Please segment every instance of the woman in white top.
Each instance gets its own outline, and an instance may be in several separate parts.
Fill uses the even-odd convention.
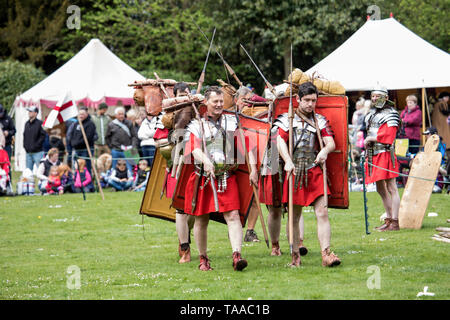
[[[142,151],[144,159],[148,160],[149,167],[153,166],[152,165],[156,148],[155,146],[155,142],[153,138],[157,129],[164,129],[164,125],[162,124],[161,119],[164,113],[159,113],[158,115],[154,116],[147,114],[147,116],[142,122],[140,127],[138,131],[138,137],[141,142],[140,144]]]

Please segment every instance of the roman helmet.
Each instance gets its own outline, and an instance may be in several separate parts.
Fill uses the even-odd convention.
[[[388,99],[388,91],[386,87],[379,85],[378,85],[374,87],[375,88],[371,91],[371,95],[373,94],[377,94],[381,96],[374,102],[372,102],[372,106],[376,107],[377,108],[383,108],[385,104]]]

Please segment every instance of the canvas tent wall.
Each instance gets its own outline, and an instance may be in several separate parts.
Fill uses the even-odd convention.
[[[104,102],[110,106],[121,105],[134,105],[133,96],[133,88],[127,85],[137,80],[144,80],[145,78],[129,66],[108,49],[99,39],[92,39],[84,48],[56,71],[27,91],[16,97],[14,104],[16,126],[17,130],[15,144],[15,169],[22,172],[25,168],[25,151],[23,147],[23,131],[24,125],[28,118],[27,106],[34,105],[38,107],[40,111],[38,117],[41,119],[55,106],[60,95],[70,90],[74,101],[78,104],[82,103],[86,106],[96,108],[100,103]]]
[[[369,20],[356,32],[334,51],[306,72],[308,75],[318,74],[330,80],[339,80],[349,94],[372,90],[375,85],[383,85],[394,94],[398,103],[397,108],[402,109],[406,105],[405,98],[408,94],[415,93],[419,98],[419,103],[422,107],[423,117],[423,128],[429,125],[428,119],[428,113],[422,100],[426,88],[434,88],[427,91],[436,95],[450,86],[450,54],[436,47],[415,34],[393,18],[381,20]],[[440,135],[447,137],[448,128],[441,128]],[[450,146],[450,141],[446,137],[446,143]]]
[[[331,80],[339,80],[347,91],[366,91],[370,90],[379,83],[391,90],[421,88],[450,87],[450,55],[419,37],[393,18],[381,20],[369,20],[337,49],[306,72],[310,75],[316,72]]]

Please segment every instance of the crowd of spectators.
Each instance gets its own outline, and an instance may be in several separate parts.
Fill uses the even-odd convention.
[[[123,107],[115,107],[113,116],[108,115],[108,105],[101,103],[94,114],[89,114],[89,109],[83,106],[78,106],[78,117],[73,118],[54,128],[45,130],[42,121],[38,119],[39,108],[33,106],[27,108],[29,118],[24,127],[23,144],[26,154],[26,168],[16,185],[17,194],[35,194],[35,190],[43,195],[57,195],[67,193],[83,193],[94,192],[97,186],[93,166],[97,169],[100,184],[102,188],[109,188],[113,191],[144,191],[148,180],[151,166],[153,162],[154,152],[141,151],[141,142],[138,137],[138,133],[143,121],[147,116],[145,112],[138,112],[130,107],[128,111]],[[5,193],[8,186],[12,189],[11,178],[11,160],[13,140],[16,130],[13,120],[8,116],[5,109],[0,104],[0,195]],[[91,155],[95,162],[91,164]],[[36,177],[37,183],[35,188]]]
[[[439,135],[440,141],[437,151],[442,154],[442,161],[433,191],[439,193],[447,187],[447,193],[449,193],[449,181],[448,176],[450,169],[450,162],[448,158],[448,151],[450,147],[445,144],[440,133],[434,126],[427,127],[422,134],[422,122],[423,120],[421,107],[418,104],[418,98],[414,95],[408,95],[406,98],[406,106],[399,112],[401,120],[401,126],[398,131],[396,139],[407,140],[408,147],[404,154],[396,154],[400,164],[400,173],[407,175],[412,164],[412,161],[419,151],[423,151],[422,138],[424,135],[425,141],[434,134]],[[364,150],[364,140],[367,134],[365,126],[364,119],[371,106],[371,101],[361,97],[355,104],[355,111],[353,112],[351,124],[349,126],[350,155],[353,169],[351,171],[351,184],[356,186],[362,183],[361,175],[362,171],[360,165],[360,157]],[[439,95],[439,103],[434,107],[440,110],[448,110],[448,93],[444,92]],[[400,175],[397,179],[397,187],[403,187],[406,185],[407,177]],[[449,129],[450,127],[450,113],[447,112]]]

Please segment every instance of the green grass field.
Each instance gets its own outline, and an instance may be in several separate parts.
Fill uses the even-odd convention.
[[[432,194],[427,212],[438,212],[438,217],[425,217],[422,229],[383,233],[374,231],[368,236],[365,232],[362,193],[350,193],[350,208],[346,210],[331,209],[332,249],[342,258],[342,264],[335,268],[323,268],[316,233],[316,221],[310,207],[305,214],[305,244],[309,250],[308,256],[302,257],[302,267],[294,269],[287,267],[290,259],[286,234],[282,232],[281,244],[284,254],[280,257],[272,257],[264,242],[244,244],[242,252],[250,265],[241,273],[232,270],[231,250],[225,225],[211,221],[208,230],[208,252],[214,271],[202,272],[198,270],[198,257],[194,240],[192,244],[192,263],[178,264],[177,237],[174,223],[154,218],[145,217],[143,230],[142,217],[138,214],[143,193],[119,192],[114,193],[106,191],[104,202],[98,194],[88,194],[85,202],[81,194],[71,194],[59,196],[0,197],[0,299],[226,299],[267,299],[271,300],[304,299],[450,299],[450,283],[448,279],[450,268],[449,244],[431,240],[437,226],[446,226],[446,220],[450,218],[450,196],[443,194]],[[377,193],[368,193],[370,229],[380,224],[379,217],[384,211]],[[80,289],[73,289],[75,273],[71,273],[71,266],[79,267]],[[426,286],[435,296],[416,297]],[[259,222],[256,230],[261,240],[264,236]],[[377,289],[375,279],[377,275],[379,280]],[[284,217],[282,230],[286,222]]]

